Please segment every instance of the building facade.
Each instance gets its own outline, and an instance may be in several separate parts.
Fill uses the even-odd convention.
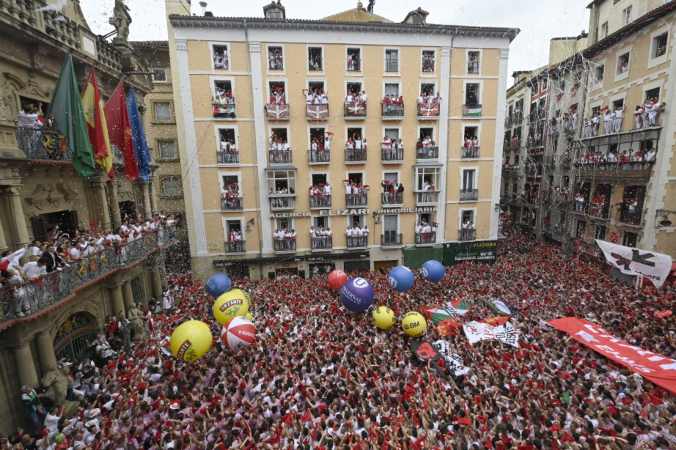
[[[45,242],[55,227],[74,237],[77,230],[97,230],[102,232],[119,227],[126,214],[141,218],[151,215],[149,184],[130,183],[122,174],[121,159],[116,159],[117,176],[110,178],[102,174],[86,179],[76,173],[69,155],[64,153],[48,127],[25,125],[26,115],[46,115],[66,52],[73,56],[76,76],[82,85],[89,68],[95,68],[102,94],[106,99],[122,77],[136,91],[140,101],[151,88],[147,78],[139,74],[147,71],[120,33],[111,42],[91,32],[76,0],[68,0],[61,12],[35,10],[47,2],[0,1],[0,166],[0,253],[16,251],[34,240]],[[126,257],[107,252],[83,259],[60,272],[53,272],[41,279],[41,283],[14,287],[0,273],[0,433],[11,433],[21,424],[24,413],[19,391],[21,386],[44,386],[64,377],[58,362],[63,356],[74,360],[84,355],[95,335],[112,315],[123,316],[135,310],[134,305],[162,294],[162,242],[149,236],[146,241],[138,241],[126,249]],[[128,26],[129,15],[119,9],[113,16]],[[16,307],[19,298],[25,301],[23,311]]]
[[[185,1],[168,0],[169,42],[186,207],[194,269],[203,276],[222,266],[257,277],[286,272],[312,274],[334,267],[349,270],[380,268],[403,262],[414,265],[436,252],[462,245],[458,258],[467,252],[467,242],[489,259],[498,233],[500,175],[508,47],[518,30],[426,24],[427,11],[414,10],[399,24],[366,11],[362,6],[319,20],[290,20],[279,1],[264,7],[265,18],[223,18],[187,15]]]

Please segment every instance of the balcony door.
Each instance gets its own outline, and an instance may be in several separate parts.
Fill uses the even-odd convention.
[[[475,189],[476,177],[476,171],[473,169],[464,169],[462,176],[462,190],[466,192],[471,191]]]
[[[394,243],[397,241],[398,233],[398,215],[383,215],[383,225],[384,243]]]

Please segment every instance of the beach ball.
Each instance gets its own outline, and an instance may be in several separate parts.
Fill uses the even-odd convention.
[[[248,294],[240,289],[233,289],[218,297],[218,298],[214,303],[212,309],[215,319],[222,325],[226,325],[234,318],[238,316],[245,316],[248,312],[249,305]]]
[[[351,312],[364,312],[372,305],[374,293],[372,287],[366,279],[359,277],[348,279],[347,283],[340,289],[340,299],[344,306]]]
[[[385,306],[378,306],[372,311],[372,315],[373,321],[376,327],[381,330],[389,330],[395,323],[395,313],[389,307]]]
[[[416,311],[406,312],[401,321],[402,329],[407,336],[412,337],[418,337],[422,336],[426,333],[427,329],[427,323],[423,315]]]
[[[236,350],[241,347],[248,346],[254,343],[256,336],[256,332],[255,325],[249,320],[243,317],[234,317],[226,327],[223,327],[222,341],[232,350]]]
[[[348,281],[348,277],[344,271],[340,270],[332,270],[328,275],[328,284],[331,289],[336,290],[340,289]]]
[[[205,287],[208,294],[215,298],[219,297],[222,294],[230,290],[232,286],[231,279],[224,273],[219,272],[212,275],[207,281]]]
[[[413,272],[406,266],[401,265],[395,267],[391,269],[388,276],[388,280],[391,287],[395,289],[399,292],[404,292],[412,288],[414,283],[415,279]]]
[[[434,282],[438,282],[444,277],[445,273],[445,268],[442,263],[436,260],[429,260],[423,264],[422,269],[422,274],[424,278],[430,281]]]
[[[201,321],[195,320],[189,320],[179,325],[173,332],[170,338],[170,349],[173,356],[178,359],[188,362],[192,362],[197,360],[203,356],[210,350],[213,340],[209,325]]]

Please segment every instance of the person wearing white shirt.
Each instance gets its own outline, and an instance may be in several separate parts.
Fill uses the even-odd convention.
[[[614,110],[613,125],[613,131],[617,133],[621,131],[622,125],[623,114],[623,110],[622,108],[618,108]]]
[[[23,273],[24,273],[27,280],[35,280],[46,274],[46,261],[41,258],[36,261],[30,261],[25,264],[22,268]]]
[[[324,185],[323,190],[323,194],[327,196],[330,196],[331,194],[331,187],[328,183]]]

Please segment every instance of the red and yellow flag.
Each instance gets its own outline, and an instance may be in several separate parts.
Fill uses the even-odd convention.
[[[87,83],[82,95],[82,103],[90,141],[92,146],[95,159],[99,167],[111,178],[114,176],[113,163],[113,159],[103,101],[97,84],[96,75],[93,69],[89,71]]]

